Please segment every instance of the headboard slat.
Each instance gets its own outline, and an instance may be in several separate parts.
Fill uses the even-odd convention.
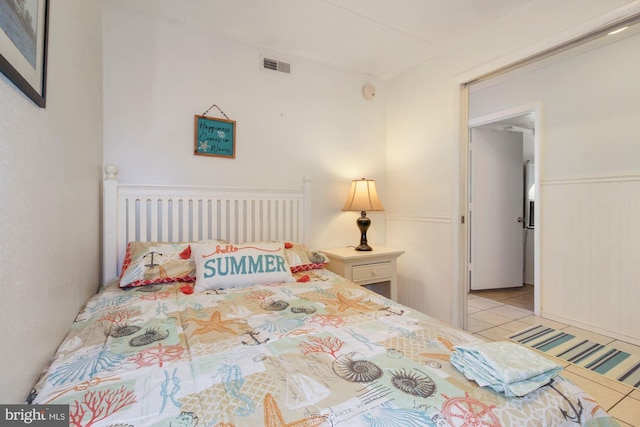
[[[158,211],[158,200],[150,200],[148,208],[149,208],[149,215],[151,219],[149,241],[159,241],[158,230],[158,222],[153,219],[159,218]]]
[[[159,236],[160,241],[167,240],[169,233],[169,199],[165,197],[158,198],[158,202],[160,205],[160,209],[159,209],[161,221],[160,222],[160,226],[158,227],[160,231]]]
[[[103,280],[107,281],[119,274],[128,242],[134,240],[175,242],[223,239],[231,243],[242,243],[254,241],[284,240],[305,243],[306,227],[309,221],[304,219],[308,209],[310,189],[310,178],[305,178],[303,188],[291,190],[273,190],[237,188],[137,185],[119,184],[116,179],[117,169],[112,165],[106,165],[105,170],[103,213]]]

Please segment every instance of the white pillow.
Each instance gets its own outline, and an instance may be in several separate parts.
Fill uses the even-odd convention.
[[[294,281],[290,268],[285,256],[284,243],[246,243],[237,245],[208,243],[192,244],[192,250],[196,265],[196,282],[194,290],[200,292],[207,290],[259,284],[270,284]]]

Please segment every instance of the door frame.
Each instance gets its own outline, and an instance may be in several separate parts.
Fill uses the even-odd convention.
[[[530,113],[534,113],[535,118],[534,143],[536,202],[534,208],[535,225],[534,230],[534,314],[539,316],[541,305],[540,299],[541,291],[540,275],[541,261],[540,257],[542,220],[540,216],[543,193],[540,185],[542,165],[541,147],[542,135],[542,102],[521,105],[471,119],[468,119],[468,101],[469,91],[466,84],[461,92],[461,96],[467,99],[461,100],[467,111],[465,115],[466,123],[461,124],[462,132],[460,144],[459,158],[461,162],[461,166],[459,170],[460,187],[458,205],[464,218],[469,218],[469,206],[468,202],[469,192],[469,144],[471,127],[482,125]],[[459,272],[459,295],[463,296],[463,327],[467,327],[466,297],[469,289],[469,277],[468,272],[469,266],[470,234],[468,220],[461,223],[461,230],[457,256],[460,261]]]

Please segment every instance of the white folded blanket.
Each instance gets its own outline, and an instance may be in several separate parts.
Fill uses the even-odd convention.
[[[469,379],[476,381],[481,386],[487,386],[508,397],[523,396],[546,384],[562,370],[561,366],[525,347],[511,342],[502,341],[468,345],[454,346],[455,350],[451,355],[450,360],[453,366],[461,372]]]

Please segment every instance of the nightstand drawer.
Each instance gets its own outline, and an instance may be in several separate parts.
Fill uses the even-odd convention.
[[[354,266],[352,268],[352,281],[359,283],[373,283],[384,280],[388,280],[393,274],[393,268],[391,262],[379,262],[381,263],[376,263]]]
[[[397,299],[397,284],[396,259],[404,252],[398,250],[384,247],[374,246],[372,251],[358,251],[351,247],[345,247],[321,250],[330,260],[327,269],[348,279],[355,283],[395,300]]]

